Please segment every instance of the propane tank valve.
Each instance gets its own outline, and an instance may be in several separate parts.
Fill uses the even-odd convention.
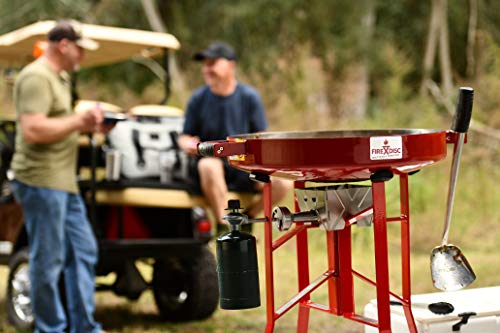
[[[248,220],[248,216],[244,214],[240,213],[241,208],[239,200],[229,200],[228,202],[228,206],[225,210],[231,211],[230,212],[222,217],[222,219],[228,222],[230,226],[230,230],[233,231],[239,231],[241,228],[241,224],[247,222]]]

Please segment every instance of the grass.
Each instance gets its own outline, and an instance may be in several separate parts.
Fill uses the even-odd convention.
[[[477,280],[471,287],[482,287],[500,285],[500,278],[498,260],[500,240],[500,192],[496,186],[500,181],[497,157],[480,149],[466,146],[464,152],[458,180],[457,190],[449,241],[462,249],[478,276]],[[148,291],[143,294],[137,302],[131,302],[108,292],[98,293],[96,318],[103,323],[105,328],[112,331],[134,333],[145,332],[192,333],[263,332],[265,325],[265,306],[255,309],[240,311],[217,310],[213,316],[207,320],[180,324],[164,323],[159,320],[152,293]],[[450,157],[444,162],[427,168],[410,178],[412,269],[412,288],[414,294],[437,291],[432,286],[429,269],[429,254],[434,246],[440,245],[444,219],[450,162]],[[296,264],[294,242],[283,246],[275,255],[275,276],[276,306],[283,305],[296,291]],[[353,227],[353,263],[356,270],[373,278],[374,261],[373,254],[373,228],[361,228]],[[310,333],[332,331],[343,333],[363,332],[362,325],[316,311],[311,311]],[[312,230],[309,234],[311,281],[326,269],[324,234],[321,230]],[[388,225],[391,278],[391,289],[399,294],[401,286],[398,241],[399,225],[392,223]],[[356,311],[362,314],[364,304],[376,296],[374,289],[362,282],[355,281]],[[387,185],[388,214],[393,216],[398,206],[398,180],[392,180]],[[296,311],[292,310],[277,322],[275,333],[294,332],[296,323]],[[262,302],[265,305],[263,241],[258,241]],[[0,267],[0,308],[4,308],[5,286],[8,272],[5,267]],[[321,287],[311,295],[314,301],[327,304],[327,288]],[[0,310],[0,331],[8,333],[18,332],[7,324],[5,310]],[[258,239],[263,240],[262,226],[255,228]],[[283,205],[291,208],[290,200]],[[147,268],[141,267],[146,274],[150,274]]]

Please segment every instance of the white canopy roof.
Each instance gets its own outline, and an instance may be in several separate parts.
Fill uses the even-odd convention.
[[[171,49],[176,50],[180,48],[180,43],[173,35],[169,34],[142,30],[123,28],[86,24],[81,24],[82,36],[95,40],[101,45],[96,51],[86,51],[82,67],[90,67],[120,62],[139,55],[148,56],[158,55],[161,49]],[[33,47],[36,42],[44,40],[48,31],[54,26],[55,21],[41,21],[0,36],[0,62],[10,65],[18,64],[23,65],[33,60]]]

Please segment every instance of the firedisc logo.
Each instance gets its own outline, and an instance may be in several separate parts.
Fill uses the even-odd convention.
[[[387,137],[370,137],[370,159],[373,160],[399,159],[402,159],[403,151],[402,142],[402,138],[399,136],[391,136]]]

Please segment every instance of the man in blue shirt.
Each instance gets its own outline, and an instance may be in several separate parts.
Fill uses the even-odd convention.
[[[236,67],[236,54],[231,46],[223,42],[214,42],[204,50],[195,54],[194,59],[202,62],[202,74],[206,84],[194,92],[187,105],[186,116],[183,132],[179,139],[179,145],[187,154],[197,155],[197,144],[204,141],[223,140],[230,136],[267,130],[267,122],[262,101],[257,91],[251,86],[238,82],[235,75]],[[197,157],[197,167],[192,171],[210,205],[211,209],[220,224],[226,224],[222,219],[227,202],[226,196],[229,189],[240,191],[250,191],[262,189],[262,185],[248,180],[248,173],[230,167],[226,160],[214,157]],[[279,179],[273,179],[273,202],[281,200],[290,188],[290,183]],[[262,198],[250,207],[247,212],[249,216],[254,216],[264,207]]]

